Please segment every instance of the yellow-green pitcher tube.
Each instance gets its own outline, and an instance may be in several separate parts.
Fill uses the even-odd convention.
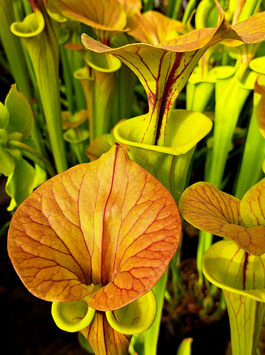
[[[90,138],[91,142],[102,135],[110,132],[113,127],[112,122],[112,113],[114,96],[115,86],[115,77],[114,73],[120,69],[121,63],[118,59],[111,55],[92,53],[94,52],[87,52],[84,58],[93,75],[93,92],[91,92],[93,97],[92,102],[92,119],[93,133]]]
[[[219,67],[215,70],[218,71],[216,85],[216,102],[215,113],[214,130],[213,134],[214,138],[211,165],[210,170],[206,175],[206,180],[219,188],[221,187],[225,166],[229,151],[235,127],[244,104],[251,90],[251,89],[243,85],[238,78],[237,73],[233,74],[234,68],[232,67]]]
[[[244,193],[260,179],[262,175],[262,166],[265,156],[265,138],[262,126],[264,115],[263,111],[265,103],[265,75],[259,75],[255,83],[253,102],[253,108],[248,129],[239,174],[236,183],[235,196],[239,198],[243,197]],[[259,57],[258,60],[262,59],[265,64],[264,57]],[[255,62],[255,58],[254,60],[251,62]]]
[[[136,81],[136,77],[134,73],[127,67],[123,63],[120,69],[115,72],[115,84],[114,101],[112,109],[112,128],[122,119],[126,119],[131,117],[132,112],[132,108],[135,101],[135,96],[134,92]]]
[[[117,141],[128,146],[132,159],[149,171],[154,176],[171,192],[177,203],[185,187],[190,162],[196,145],[204,136],[208,134],[212,127],[212,123],[210,119],[203,114],[191,111],[183,110],[173,110],[169,116],[167,133],[164,146],[150,145],[138,142],[137,137],[141,136],[141,130],[145,128],[141,123],[145,121],[145,115],[133,118],[120,123],[114,129],[114,135]],[[154,322],[152,326],[144,335],[143,342],[145,350],[145,355],[155,355],[160,326],[164,297],[167,281],[168,269],[153,289],[157,300],[157,314]]]
[[[44,155],[45,155],[45,151],[44,146],[40,138],[41,136],[36,120],[36,116],[37,114],[33,103],[32,96],[32,91],[30,87],[30,78],[28,74],[26,62],[24,56],[22,47],[19,39],[15,35],[11,33],[10,28],[11,24],[15,21],[15,16],[12,2],[7,0],[2,0],[0,3],[0,20],[1,24],[0,29],[0,38],[11,69],[11,73],[13,76],[17,85],[18,89],[24,93],[27,97],[30,103],[35,116],[34,125],[31,134],[35,145],[38,151]]]
[[[1,22],[0,31],[0,35],[1,41],[11,69],[11,73],[13,76],[17,84],[19,90],[23,91],[29,100],[31,97],[31,91],[29,83],[29,77],[27,71],[22,49],[20,43],[20,39],[13,35],[10,30],[10,26],[15,20],[13,5],[11,1],[7,0],[2,0],[0,3],[0,18]]]
[[[212,245],[206,252],[203,258],[203,271],[207,279],[217,287],[222,289],[225,299],[227,307],[230,325],[230,329],[233,355],[252,355],[256,354],[256,350],[264,317],[265,311],[264,294],[265,296],[264,281],[264,253],[258,256],[247,253],[234,242],[230,240],[223,240]]]
[[[61,115],[58,72],[59,68],[59,47],[56,36],[55,27],[45,11],[36,10],[35,12],[27,16],[23,22],[16,22],[11,25],[11,30],[13,34],[23,38],[34,69],[40,93],[45,117],[50,139],[57,172],[61,172],[67,169],[67,164],[61,125]]]
[[[205,179],[216,187],[221,188],[222,181],[227,159],[231,145],[233,134],[239,117],[244,104],[252,89],[242,83],[239,77],[239,73],[246,71],[248,64],[240,66],[238,71],[233,67],[230,66],[216,67],[213,71],[216,78],[216,99],[215,114],[213,136],[213,147],[211,153],[211,163],[208,171],[205,171]],[[200,286],[203,282],[201,264],[202,256],[209,247],[211,246],[213,237],[211,233],[200,231],[197,264],[200,276],[199,281]],[[210,293],[215,293],[216,289],[214,285]]]
[[[261,135],[258,129],[258,125],[256,121],[256,117],[252,115],[249,126],[246,140],[244,150],[242,161],[240,166],[240,170],[236,185],[235,197],[242,198],[245,192],[259,180],[262,176],[262,164],[264,160],[265,156],[265,139]]]
[[[231,335],[232,353],[234,355],[256,355],[256,350],[265,313],[265,304],[257,301],[251,298],[235,293],[225,290],[223,290],[226,302],[229,319]]]

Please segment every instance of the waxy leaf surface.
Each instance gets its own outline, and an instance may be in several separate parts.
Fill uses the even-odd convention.
[[[150,328],[153,323],[156,316],[157,311],[157,307],[156,298],[152,290],[151,291],[142,296],[133,302],[119,309],[113,311],[109,311],[105,312],[108,321],[112,328],[120,333],[130,335],[139,334],[145,331]]]
[[[32,110],[29,103],[27,98],[22,92],[18,91],[15,85],[12,85],[10,90],[7,96],[5,101],[5,105],[8,111],[9,115],[9,119],[7,128],[7,132],[10,133],[14,132],[18,132],[22,133],[24,138],[28,137],[33,127],[34,122]]]
[[[217,286],[228,291],[250,297],[258,301],[265,302],[265,255],[257,256],[251,255],[240,249],[238,247],[233,241],[221,241],[214,244],[208,249],[203,257],[202,263],[203,271],[208,280]]]
[[[226,238],[228,238],[236,242],[238,246],[253,255],[260,255],[265,253],[265,226],[254,224],[249,224],[245,225],[242,219],[247,218],[247,212],[241,213],[241,204],[240,200],[230,195],[220,191],[216,187],[209,183],[199,182],[191,186],[185,190],[180,199],[179,208],[184,219],[197,228],[210,233]],[[248,203],[246,196],[246,201],[243,197],[243,207],[245,210]],[[257,190],[252,196],[260,194]],[[254,213],[252,218],[255,218]]]
[[[206,38],[206,42],[209,37],[204,38],[196,43],[191,37],[192,44],[189,42],[189,37],[186,44],[174,47],[172,46],[155,46],[145,43],[136,43],[113,49],[102,44],[83,34],[82,39],[83,44],[90,50],[100,53],[111,53],[126,64],[138,77],[142,84],[146,92],[149,106],[149,114],[146,115],[145,124],[146,129],[140,137],[142,143],[149,144],[155,144],[159,118],[164,115],[168,115],[176,98],[186,83],[191,72],[202,53],[196,58],[197,49],[204,44]],[[165,139],[165,131],[162,138]],[[215,32],[214,28],[211,35]]]
[[[39,90],[45,118],[49,134],[50,141],[56,166],[58,173],[67,169],[67,164],[61,126],[61,111],[59,93],[59,49],[56,32],[53,21],[46,13],[43,2],[38,2],[37,7],[41,9],[30,14],[21,22],[15,22],[11,25],[10,29],[13,34],[24,39],[24,43],[30,58],[36,78],[36,80]]]
[[[134,28],[139,20],[139,18],[142,6],[142,1],[140,0],[114,0],[114,2],[118,3],[123,9],[125,11],[127,18],[127,24],[129,28]]]
[[[85,152],[88,157],[89,157],[91,161],[93,161],[99,158],[102,154],[106,152],[115,144],[115,140],[113,134],[109,133],[111,134],[106,134],[99,137],[92,141],[88,148],[87,148]]]
[[[73,0],[57,0],[56,2],[52,0],[47,0],[47,7],[52,10],[57,11],[66,17],[72,20],[81,22],[86,24],[91,27],[103,30],[110,31],[120,31],[124,29],[126,25],[126,13],[118,3],[114,1],[102,0],[88,0],[90,1],[81,0],[77,1]]]
[[[57,0],[56,2],[52,0],[48,0],[46,4],[47,8],[56,16],[61,15],[65,18],[80,22],[92,27],[101,42],[106,43],[110,43],[113,34],[117,32],[123,32],[135,27],[138,21],[140,15],[141,5],[141,0],[91,0],[87,1],[83,0],[77,2],[73,0]]]
[[[264,20],[265,16],[265,12],[262,12],[255,14],[249,18],[244,21],[240,22],[239,22],[233,26],[232,27],[235,32],[236,33],[238,38],[234,38],[246,43],[258,43],[264,41],[265,29],[265,24]]]
[[[11,197],[11,201],[8,210],[13,210],[16,206],[20,204],[29,196],[33,189],[44,181],[46,176],[42,169],[36,166],[35,165],[35,169],[29,162],[22,158],[18,159],[14,159],[14,167],[10,173],[7,180],[6,185],[6,190],[7,194]],[[11,166],[13,167],[13,162]]]
[[[148,43],[153,45],[166,44],[166,42],[172,39],[176,39],[178,33],[184,29],[184,25],[179,21],[173,20],[158,12],[154,11],[148,11],[143,13],[139,19],[137,27],[129,32],[129,34],[139,41]]]
[[[6,129],[8,125],[9,121],[9,113],[6,107],[7,106],[4,106],[0,101],[0,129]]]
[[[85,47],[98,53],[109,53],[114,55],[128,66],[138,77],[144,87],[147,95],[149,106],[149,112],[147,124],[147,130],[141,138],[143,143],[163,145],[165,137],[166,126],[169,113],[179,93],[185,85],[190,75],[200,58],[209,47],[218,42],[226,38],[239,40],[247,43],[258,42],[265,39],[265,13],[257,14],[254,19],[251,18],[233,27],[228,24],[221,9],[219,9],[220,14],[218,23],[216,28],[204,28],[193,31],[180,37],[166,45],[159,44],[155,46],[147,43],[134,43],[113,49],[98,42],[85,34],[82,35],[82,41]]]
[[[27,288],[38,297],[50,301],[72,301],[86,298],[88,305],[97,310],[111,310],[119,308],[133,301],[150,290],[161,277],[178,246],[181,228],[179,213],[173,198],[161,183],[137,164],[129,159],[125,150],[119,146],[114,146],[110,151],[94,162],[87,164],[80,164],[54,177],[41,185],[16,211],[10,224],[8,243],[9,254],[15,268]]]
[[[4,176],[8,176],[13,173],[13,172],[15,168],[15,162],[13,157],[7,152],[5,150],[1,145],[0,148],[0,173],[6,175]]]
[[[114,129],[114,135],[117,140],[122,143],[129,146],[133,146],[147,150],[152,150],[173,155],[177,155],[184,154],[196,146],[196,144],[209,133],[212,127],[212,121],[207,117],[201,113],[181,109],[177,110],[173,110],[168,122],[168,128],[164,146],[160,147],[155,145],[142,144],[139,138],[145,129],[146,118],[147,114],[135,117],[129,120],[125,120],[119,123]]]
[[[229,224],[240,224],[240,200],[219,190],[210,183],[198,182],[186,189],[182,195],[180,202],[181,213],[186,220],[190,223],[196,224],[196,228],[201,228],[204,230],[209,229],[215,229],[216,232],[221,230],[224,225]]]
[[[240,211],[244,225],[248,227],[265,226],[265,179],[263,179],[256,184],[246,192],[242,199],[240,203]],[[264,240],[265,238],[265,227],[264,229]]]
[[[76,128],[78,127],[88,119],[88,111],[86,110],[81,110],[73,115],[68,111],[62,111],[62,127],[63,131],[65,129]]]
[[[202,269],[204,274],[210,282],[222,289],[225,297],[229,319],[231,335],[232,350],[233,354],[252,354],[256,353],[255,349],[264,317],[265,297],[265,254],[258,256],[251,255],[237,246],[233,241],[225,241],[216,242],[205,253],[202,260]]]
[[[145,129],[146,119],[146,115],[138,116],[120,123],[113,129],[114,136],[118,142],[124,144],[129,147],[130,152],[134,161],[144,167],[164,185],[171,193],[177,202],[184,188],[186,178],[185,176],[191,156],[196,145],[200,140],[208,134],[212,127],[212,121],[203,114],[186,110],[173,110],[168,121],[168,128],[164,146],[146,144],[139,142],[142,133]]]

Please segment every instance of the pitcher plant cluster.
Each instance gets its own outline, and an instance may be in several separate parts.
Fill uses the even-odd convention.
[[[200,307],[200,316],[218,319],[228,310],[233,355],[256,354],[265,312],[265,10],[265,4],[258,0],[203,0],[199,1],[151,0],[0,0],[1,65],[12,78],[11,88],[0,104],[0,170],[10,202],[8,208],[11,220],[1,227],[1,234],[8,232],[7,249],[13,266],[26,288],[35,296],[52,303],[51,314],[57,326],[66,332],[77,332],[80,344],[87,352],[103,355],[127,354],[156,355],[162,315],[166,312],[173,321],[177,321],[179,307],[188,290],[184,287],[181,270],[183,247],[192,227],[197,239],[197,276],[192,292]],[[174,353],[192,354],[192,339],[186,337]]]

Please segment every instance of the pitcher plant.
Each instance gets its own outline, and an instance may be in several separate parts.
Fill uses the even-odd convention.
[[[226,238],[226,240],[215,243],[207,250],[203,257],[203,271],[207,279],[223,290],[229,315],[233,354],[255,354],[263,321],[265,308],[264,260],[265,246],[264,234],[265,230],[265,221],[264,217],[265,203],[264,189],[265,185],[265,179],[262,180],[249,189],[241,200],[219,190],[212,184],[204,182],[199,182],[187,188],[181,197],[179,206],[182,216],[195,227],[207,232]]]
[[[149,292],[161,277],[179,245],[181,225],[178,209],[173,198],[163,185],[144,169],[129,159],[125,149],[115,144],[108,153],[92,163],[78,165],[58,175],[44,183],[25,200],[16,211],[10,225],[8,247],[10,257],[16,270],[26,287],[36,296],[53,303],[52,313],[57,325],[67,331],[82,331],[96,354],[116,354],[125,353],[128,346],[128,335],[146,330],[152,323],[156,313],[156,305],[155,296]]]
[[[260,335],[264,317],[264,223],[265,126],[264,122],[265,72],[265,4],[259,0],[176,0],[77,0],[1,0],[0,5],[0,76],[1,80],[0,111],[0,241],[7,237],[8,260],[0,271],[12,264],[24,285],[33,295],[52,304],[51,313],[55,323],[61,330],[72,333],[85,351],[101,355],[107,354],[154,355],[164,352],[165,340],[170,349],[169,354],[187,355],[201,353],[198,347],[203,338],[197,334],[207,324],[218,326],[227,310],[229,315],[233,355],[262,353],[265,346]],[[203,353],[221,350],[221,336],[211,325]],[[5,275],[0,286],[1,292],[8,292]],[[12,349],[16,344],[12,341],[9,345],[11,352],[20,353],[23,349]],[[6,302],[17,302],[11,295]],[[23,334],[13,330],[14,338]]]

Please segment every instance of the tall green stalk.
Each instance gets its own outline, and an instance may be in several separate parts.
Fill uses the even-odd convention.
[[[262,124],[264,114],[265,98],[265,92],[264,88],[265,80],[265,75],[261,75],[257,78],[254,89],[253,108],[249,126],[248,128],[246,140],[241,164],[238,178],[236,184],[235,197],[242,198],[246,191],[252,186],[261,178],[262,174],[262,166],[265,156],[265,139],[262,127],[258,126]]]
[[[152,10],[154,7],[154,0],[143,0],[143,9],[144,13],[146,11]]]
[[[216,99],[215,114],[214,135],[212,158],[210,170],[208,176],[206,176],[206,180],[219,188],[221,184],[227,159],[231,144],[234,131],[240,114],[244,104],[251,90],[250,88],[244,87],[239,78],[238,71],[233,76],[222,79],[217,79],[216,86]],[[240,67],[240,72],[247,68],[242,65]],[[222,71],[224,70],[221,66]]]
[[[152,326],[144,333],[143,334],[144,351],[144,355],[155,355],[157,352],[157,347],[159,332],[160,329],[162,312],[163,308],[165,291],[168,277],[168,268],[167,270],[162,277],[158,282],[153,289],[153,291],[156,297],[157,303],[157,311],[155,319]]]
[[[23,53],[20,42],[20,39],[13,35],[10,31],[10,25],[15,21],[15,17],[13,8],[11,0],[1,0],[0,5],[0,20],[1,18],[0,35],[1,41],[6,55],[14,78],[17,84],[19,90],[23,91],[29,99],[31,95],[30,83],[26,65],[24,58]]]
[[[188,21],[191,15],[193,10],[195,9],[197,1],[195,0],[190,0],[189,2],[188,0],[187,6],[184,13],[182,21],[183,24],[186,24]]]
[[[20,39],[15,36],[10,32],[10,28],[11,24],[15,21],[15,15],[13,5],[10,0],[2,0],[0,3],[0,18],[1,22],[0,31],[0,38],[11,69],[11,73],[17,85],[18,89],[24,93],[27,97],[29,101],[34,112],[35,119],[33,128],[32,133],[32,137],[36,147],[41,154],[45,154],[45,150],[40,138],[41,136],[36,118],[37,114],[33,101],[33,94],[30,85],[31,80],[30,80],[26,58],[24,57],[23,48],[21,45]]]
[[[67,169],[67,164],[61,126],[61,117],[58,70],[59,62],[59,50],[54,27],[52,21],[45,12],[43,8],[43,13],[38,10],[32,14],[28,15],[23,22],[15,22],[11,27],[12,32],[16,35],[23,38],[33,66],[40,94],[48,131],[56,167],[59,173]]]
[[[242,160],[240,167],[240,171],[236,184],[235,196],[241,199],[247,190],[257,182],[261,178],[262,174],[262,164],[264,160],[265,156],[265,140],[260,133],[258,127],[257,121],[255,115],[252,115],[249,126]]]
[[[216,91],[215,97],[216,99],[213,141],[213,147],[211,153],[211,162],[209,166],[209,170],[205,172],[205,180],[220,188],[222,187],[222,181],[225,168],[230,148],[231,147],[233,134],[239,117],[244,104],[251,90],[251,89],[241,83],[241,79],[246,71],[248,64],[238,66],[238,68],[233,75],[234,67],[222,67],[216,68],[217,72]],[[202,276],[201,265],[202,256],[212,243],[212,234],[200,230],[197,257],[197,264],[200,276],[199,281],[201,285],[203,280]],[[228,73],[232,71],[232,75]]]
[[[168,5],[167,11],[166,14],[167,16],[173,19],[177,19],[179,14],[182,3],[182,1],[180,0],[169,0]]]
[[[132,108],[134,101],[134,92],[136,80],[136,76],[129,68],[122,64],[121,68],[115,72],[115,83],[114,102],[112,112],[112,128],[122,119],[129,118],[131,117]]]
[[[245,2],[242,10],[239,17],[238,22],[246,20],[248,18],[257,11],[261,3],[261,0],[246,0]]]
[[[67,102],[68,106],[68,110],[72,115],[74,112],[74,106],[73,87],[73,73],[70,68],[67,55],[66,53],[66,49],[64,47],[61,43],[60,48],[60,53],[63,71],[63,76],[65,84]]]
[[[265,313],[264,292],[264,254],[258,256],[249,254],[231,240],[223,240],[212,245],[206,252],[203,258],[203,271],[207,279],[217,287],[222,288],[225,299],[229,316],[232,350],[232,355],[256,355],[256,350]]]

